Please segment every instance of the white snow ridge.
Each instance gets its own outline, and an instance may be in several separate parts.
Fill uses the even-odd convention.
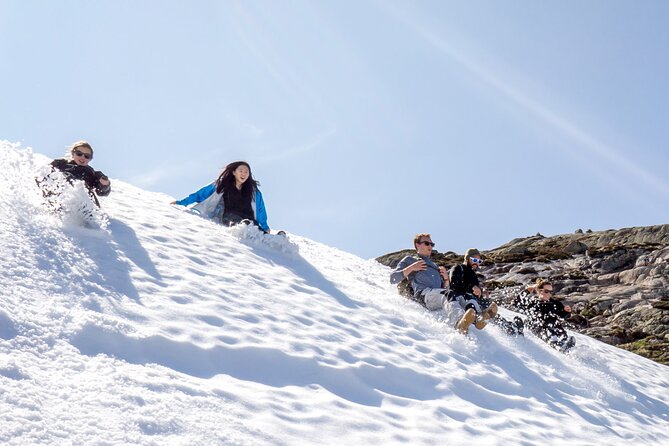
[[[34,179],[50,160],[6,142],[0,144],[0,378],[0,443],[7,445],[355,445],[422,444],[447,445],[588,445],[669,444],[669,368],[577,334],[577,347],[567,356],[551,349],[529,333],[525,338],[509,338],[492,326],[463,338],[435,315],[400,297],[388,281],[388,268],[295,235],[263,237],[251,228],[228,229],[167,205],[172,198],[113,180],[111,196],[101,199],[107,223],[97,230],[70,223],[48,213]],[[271,222],[271,190],[266,192]]]

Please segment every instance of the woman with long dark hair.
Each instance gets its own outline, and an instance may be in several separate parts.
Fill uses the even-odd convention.
[[[258,226],[262,231],[268,233],[270,229],[267,223],[267,215],[262,195],[258,187],[260,183],[253,178],[250,165],[244,161],[238,161],[228,164],[219,176],[217,180],[185,198],[171,203],[186,206],[197,203],[191,210],[206,218],[211,219],[225,225],[230,226],[244,222],[251,222]]]

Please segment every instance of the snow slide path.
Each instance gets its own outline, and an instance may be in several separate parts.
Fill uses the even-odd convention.
[[[530,335],[519,339],[505,337],[494,327],[462,337],[435,315],[398,296],[388,281],[388,268],[292,234],[285,242],[265,241],[249,228],[228,229],[170,207],[171,197],[145,191],[113,179],[113,194],[101,200],[109,221],[106,229],[92,230],[65,224],[43,211],[33,179],[49,160],[10,143],[0,143],[0,229],[0,443],[12,445],[44,444],[155,445],[362,444],[564,444],[664,444],[669,442],[669,368],[579,335],[573,355],[560,355]]]

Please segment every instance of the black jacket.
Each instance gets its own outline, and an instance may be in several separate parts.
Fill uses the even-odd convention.
[[[73,160],[69,161],[65,159],[56,159],[51,164],[52,167],[64,173],[65,177],[71,180],[80,180],[85,182],[87,188],[91,191],[95,191],[96,194],[100,196],[107,196],[111,191],[110,185],[104,186],[100,184],[100,179],[108,180],[108,177],[99,171],[95,171],[91,166],[81,166],[77,164]]]
[[[531,325],[540,326],[556,326],[560,324],[560,320],[570,317],[571,313],[566,311],[562,303],[553,298],[543,301],[539,300],[533,293],[524,292],[514,300],[513,305],[522,312],[529,316]]]
[[[453,296],[456,296],[468,294],[472,294],[472,290],[474,286],[480,286],[478,277],[475,271],[471,267],[470,265],[464,264],[460,264],[453,266],[449,273],[450,284],[450,288]]]

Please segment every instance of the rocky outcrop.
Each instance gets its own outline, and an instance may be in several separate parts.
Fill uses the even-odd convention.
[[[578,230],[573,234],[545,237],[540,234],[514,240],[493,250],[482,252],[485,263],[481,271],[485,275],[486,285],[495,299],[503,305],[509,305],[514,296],[538,277],[551,279],[557,292],[556,297],[571,305],[574,314],[570,320],[574,330],[669,365],[669,224],[595,232]],[[433,254],[437,263],[447,266],[462,262],[462,256],[449,252]],[[408,250],[379,257],[377,261],[392,267],[405,255],[414,251]]]

